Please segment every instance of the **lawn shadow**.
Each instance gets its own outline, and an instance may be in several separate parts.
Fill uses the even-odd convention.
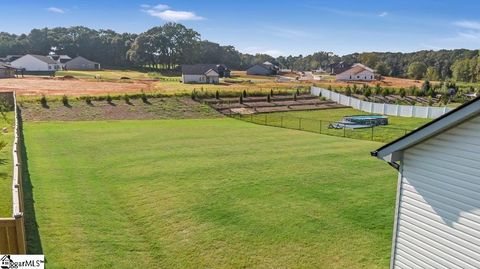
[[[151,105],[152,103],[147,99],[143,99],[142,102],[147,105]]]
[[[38,224],[36,219],[35,204],[34,196],[33,195],[34,187],[31,181],[30,176],[28,164],[28,159],[27,150],[24,143],[20,143],[21,162],[23,181],[24,214],[25,222],[26,239],[27,247],[27,254],[43,254],[43,249],[39,232],[38,228]],[[24,141],[23,130],[21,120],[19,122],[19,131],[20,141]],[[21,118],[21,109],[18,113],[20,120]]]
[[[111,101],[106,102],[111,106],[116,106],[116,104]]]
[[[7,159],[1,158],[0,159],[0,165],[4,165],[9,161]]]

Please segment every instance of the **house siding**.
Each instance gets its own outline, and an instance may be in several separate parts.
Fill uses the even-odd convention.
[[[373,72],[366,70],[363,71],[357,74],[349,73],[351,72],[346,72],[336,75],[336,79],[339,80],[349,81],[350,80],[355,80],[368,81],[375,80],[375,77]]]
[[[438,135],[412,147],[404,151],[401,172],[400,192],[397,211],[392,264],[392,268],[480,268],[480,116],[478,115]]]
[[[81,58],[79,58],[77,57],[65,63],[65,65],[64,65],[67,70],[96,70],[100,69],[100,64],[92,62],[88,60]]]
[[[272,75],[273,73],[272,71],[268,70],[267,69],[257,65],[255,65],[246,70],[247,75]]]
[[[183,84],[184,83],[207,83],[207,76],[205,75],[187,75],[183,74],[182,77]],[[219,77],[217,76],[210,76],[211,81],[210,84],[219,83]]]
[[[49,64],[38,59],[30,55],[26,55],[22,57],[12,62],[11,61],[11,66],[21,69],[23,68],[27,71],[54,71],[60,68],[60,66],[56,64]]]

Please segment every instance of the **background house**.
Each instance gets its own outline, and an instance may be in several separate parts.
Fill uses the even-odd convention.
[[[16,71],[16,69],[8,64],[3,62],[0,62],[0,78],[10,78],[15,77]]]
[[[61,69],[65,69],[65,63],[69,61],[73,59],[70,56],[66,55],[61,55],[52,54],[48,55],[48,57],[57,62],[61,67]]]
[[[267,61],[261,64],[257,64],[251,67],[246,70],[247,75],[263,75],[268,76],[273,75],[277,75],[279,71],[279,67]]]
[[[340,61],[342,62],[331,63],[333,64],[328,65],[328,71],[329,71],[331,75],[336,75],[341,73],[351,68],[352,66],[352,65],[344,61]]]
[[[202,83],[215,84],[219,83],[219,73],[215,70],[218,65],[204,64],[197,64],[193,65],[182,65],[182,79],[183,83]]]
[[[100,64],[87,59],[81,56],[78,56],[73,59],[65,63],[65,69],[68,70],[99,70],[100,68]]]
[[[53,72],[62,68],[57,62],[46,56],[40,55],[27,54],[15,60],[10,63],[12,67],[19,69],[23,69],[28,72],[28,71]]]
[[[362,64],[358,63],[356,64],[355,64],[350,68],[346,70],[341,73],[336,75],[336,79],[338,80],[345,81],[370,81],[375,80],[375,77],[374,70]]]
[[[480,268],[480,124],[480,97],[467,103],[401,138],[378,149],[372,155],[386,161],[399,171],[391,261],[391,268]]]

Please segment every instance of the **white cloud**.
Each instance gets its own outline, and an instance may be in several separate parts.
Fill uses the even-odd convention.
[[[166,10],[171,8],[167,5],[165,4],[164,4],[159,4],[155,6],[154,9],[159,10]]]
[[[206,19],[195,14],[195,12],[189,11],[179,11],[173,10],[167,5],[163,4],[159,4],[155,6],[145,5],[141,5],[142,10],[151,16],[159,18],[165,21],[169,21],[176,22],[180,21],[197,20],[201,20]]]
[[[476,21],[462,20],[463,21],[458,21],[454,22],[454,26],[455,25],[459,27],[474,30],[479,30],[480,32],[480,21]]]
[[[378,15],[381,17],[386,17],[389,13],[385,11],[382,12]]]
[[[253,46],[249,47],[247,47],[241,51],[243,51],[246,53],[255,55],[256,54],[267,54],[271,56],[276,57],[280,56],[284,53],[282,51],[275,49],[267,49],[263,47]]]
[[[63,14],[67,11],[66,10],[61,8],[55,7],[50,7],[46,9],[47,11],[55,13]]]

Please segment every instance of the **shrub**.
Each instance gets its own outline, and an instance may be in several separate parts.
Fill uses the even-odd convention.
[[[274,94],[273,93],[273,89],[271,89],[270,92],[270,96],[274,97],[273,96]]]
[[[385,97],[389,95],[390,95],[390,90],[388,88],[384,88],[382,92],[382,95]]]
[[[381,94],[382,90],[381,86],[379,86],[381,85],[377,83],[374,91],[375,95],[377,95]]]
[[[434,103],[431,96],[429,96],[428,99],[428,104],[429,106],[433,106],[433,102]]]
[[[300,91],[297,87],[296,92],[297,93],[295,94],[300,95]]]
[[[297,93],[295,92],[293,96],[293,100],[296,101],[297,101]]]
[[[364,96],[367,97],[371,96],[371,91],[369,88],[365,91]]]
[[[146,94],[144,94],[146,93],[142,91],[141,94],[141,98],[143,103],[148,103],[148,99]]]
[[[219,95],[219,91],[217,90],[215,94],[215,99],[220,99]]]
[[[270,103],[271,101],[271,96],[269,93],[267,96],[267,102]]]
[[[111,96],[109,95],[107,95],[106,100],[108,103],[112,103],[112,99],[113,100]]]
[[[326,101],[327,100],[326,97],[320,96],[320,100],[322,101]]]
[[[191,94],[191,98],[192,100],[196,100],[196,93],[195,89],[194,89]]]
[[[347,96],[351,96],[352,95],[352,91],[351,91],[350,87],[347,87],[346,91],[345,92],[346,97]]]
[[[130,104],[130,97],[126,94],[125,93],[124,98],[125,102],[128,104]]]
[[[40,98],[40,102],[42,106],[42,107],[46,107],[48,106],[46,97],[44,96],[46,95],[42,95],[41,100]]]
[[[241,104],[243,104],[243,95],[240,95],[239,102]]]
[[[332,91],[332,86],[330,84],[327,89],[330,91]]]
[[[401,98],[405,98],[406,96],[406,92],[404,88],[400,88],[399,93]]]
[[[69,106],[69,101],[67,96],[65,95],[63,95],[62,98],[62,102],[64,106]]]
[[[86,96],[85,98],[85,102],[89,105],[93,104],[92,103],[91,97],[90,96]]]
[[[247,97],[247,93],[245,89],[242,94],[243,98]]]
[[[129,80],[131,78],[127,77],[122,77],[119,79],[124,80]]]

